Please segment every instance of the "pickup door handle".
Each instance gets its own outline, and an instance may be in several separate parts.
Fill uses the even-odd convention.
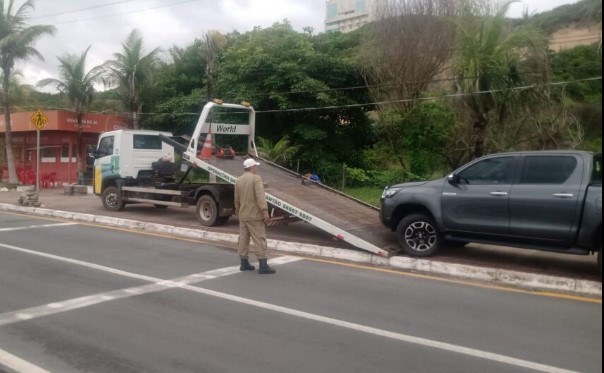
[[[552,196],[559,198],[572,198],[574,195],[571,193],[556,193]]]
[[[495,196],[506,196],[509,194],[506,192],[490,192],[490,195]]]

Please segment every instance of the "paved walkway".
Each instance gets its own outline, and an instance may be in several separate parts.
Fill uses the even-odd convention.
[[[383,258],[357,250],[346,243],[335,240],[328,234],[308,224],[300,222],[285,226],[268,228],[269,248],[276,251],[362,263],[442,276],[475,280],[533,290],[561,292],[601,298],[601,280],[597,269],[595,256],[577,256],[486,245],[469,245],[462,249],[444,249],[441,254],[429,259],[416,259],[398,255],[390,258]],[[121,212],[112,212],[104,209],[99,198],[91,194],[83,195],[65,195],[62,188],[40,189],[39,201],[42,205],[38,208],[20,206],[17,201],[21,193],[14,191],[0,191],[0,210],[32,214],[158,232],[186,237],[216,241],[236,247],[238,223],[234,217],[224,226],[213,228],[201,227],[197,221],[193,208],[185,209],[172,208],[160,209],[145,204],[129,205]],[[391,235],[392,245],[396,247],[395,236]]]

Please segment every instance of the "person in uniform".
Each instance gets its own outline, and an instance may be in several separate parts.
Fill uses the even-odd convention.
[[[267,252],[266,231],[266,224],[269,220],[268,206],[262,180],[257,173],[257,167],[261,164],[250,157],[243,162],[244,172],[236,181],[235,186],[235,213],[239,219],[239,229],[238,252],[240,259],[240,271],[255,270],[254,266],[250,265],[248,258],[250,239],[251,238],[256,248],[255,254],[259,262],[258,274],[274,274],[276,271],[267,264],[266,250]]]

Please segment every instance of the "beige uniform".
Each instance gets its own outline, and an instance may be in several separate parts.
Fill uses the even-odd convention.
[[[238,252],[241,259],[248,259],[250,237],[256,248],[256,256],[260,259],[266,258],[266,252],[267,248],[266,237],[265,220],[269,219],[268,207],[264,189],[260,176],[256,175],[251,172],[246,172],[237,179],[235,186],[235,214],[239,216],[240,232],[238,246]]]

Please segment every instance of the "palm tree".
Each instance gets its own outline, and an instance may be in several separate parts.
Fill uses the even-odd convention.
[[[104,64],[108,71],[107,76],[110,84],[117,85],[121,95],[123,103],[131,113],[133,125],[134,129],[139,129],[139,115],[142,110],[143,104],[142,95],[150,83],[153,70],[156,66],[158,62],[159,47],[154,49],[146,55],[143,54],[143,39],[137,30],[133,30],[122,45],[122,53],[114,53],[114,60],[108,61]]]
[[[210,101],[214,98],[213,94],[214,66],[220,52],[226,47],[227,41],[226,37],[215,30],[212,30],[203,35],[203,44],[206,60],[206,66],[205,70],[207,91],[207,100]]]
[[[84,173],[84,163],[82,160],[82,120],[84,116],[86,108],[93,102],[95,93],[94,84],[99,81],[104,70],[103,66],[96,66],[86,73],[85,68],[86,57],[90,49],[90,46],[79,56],[72,54],[66,54],[58,58],[60,79],[50,78],[39,81],[37,86],[41,88],[50,86],[58,90],[62,96],[66,97],[73,108],[76,114],[78,129],[77,153],[76,156],[78,173],[80,177],[81,184]]]
[[[484,154],[487,127],[493,114],[502,115],[506,107],[514,104],[515,92],[513,88],[521,85],[522,79],[521,69],[522,61],[527,59],[534,53],[545,55],[545,40],[542,35],[537,32],[527,29],[518,29],[508,32],[506,15],[513,1],[507,1],[494,14],[481,17],[477,21],[473,19],[466,19],[464,24],[457,24],[460,37],[453,68],[455,73],[457,91],[463,94],[463,101],[472,118],[472,149],[473,156],[478,157]]]
[[[37,105],[37,100],[32,96],[36,89],[32,86],[27,84],[22,84],[22,73],[18,70],[13,70],[9,79],[9,95],[11,100],[9,109],[13,111],[24,111],[36,105]],[[0,81],[4,81],[2,71],[0,71]]]
[[[35,9],[34,0],[27,0],[20,7],[15,8],[14,0],[5,1],[0,0],[0,67],[3,73],[2,88],[2,107],[4,112],[6,155],[9,177],[9,183],[18,183],[16,171],[14,155],[12,149],[12,131],[10,117],[10,81],[11,73],[16,61],[21,60],[26,60],[32,56],[43,60],[42,56],[32,45],[41,37],[47,34],[54,34],[56,27],[48,25],[40,25],[28,26],[29,13]]]
[[[275,143],[265,138],[258,137],[258,144],[257,149],[260,156],[270,161],[287,167],[290,163],[294,154],[300,149],[300,145],[290,145],[288,137],[285,136]]]

